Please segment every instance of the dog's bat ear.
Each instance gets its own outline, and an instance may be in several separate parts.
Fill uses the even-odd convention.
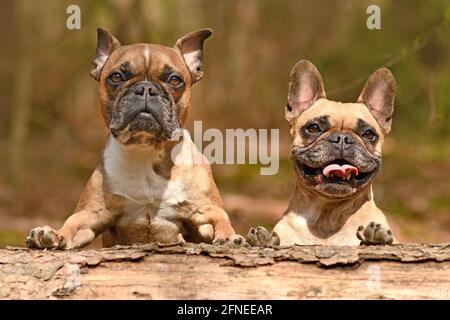
[[[388,68],[381,68],[372,73],[372,74],[367,81],[358,99],[358,103],[364,103],[368,108],[379,124],[384,134],[388,134],[391,130],[392,118],[394,110],[394,102],[396,87],[395,78]]]
[[[203,76],[203,45],[205,40],[212,35],[213,31],[208,28],[189,33],[179,39],[178,39],[174,47],[182,56],[190,72],[192,79],[192,83],[199,81]]]
[[[287,121],[292,125],[292,121],[300,115],[304,111],[310,107],[314,102],[320,98],[326,98],[326,95],[322,78],[318,70],[314,65],[314,64],[307,60],[301,60],[295,65],[290,74],[287,104],[285,108],[285,116]]]
[[[101,28],[97,28],[97,43],[96,54],[92,62],[93,68],[90,73],[95,80],[99,81],[101,71],[107,60],[111,54],[116,49],[121,46],[120,42],[111,34],[107,31]]]

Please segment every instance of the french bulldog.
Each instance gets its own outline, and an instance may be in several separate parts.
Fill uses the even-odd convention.
[[[91,75],[98,81],[102,115],[110,133],[99,164],[88,181],[74,212],[58,231],[48,226],[33,228],[26,240],[27,247],[34,248],[71,249],[84,247],[92,242],[97,236],[102,235],[103,246],[123,245],[136,243],[185,241],[213,243],[226,241],[235,234],[227,214],[222,207],[221,198],[214,181],[209,163],[198,150],[186,130],[181,130],[189,109],[191,86],[203,77],[203,43],[213,33],[209,28],[190,33],[179,39],[173,48],[156,44],[144,43],[123,45],[110,33],[100,28],[97,31],[97,47]],[[180,136],[181,142],[173,140],[173,136]]]
[[[390,244],[395,241],[385,215],[375,204],[372,189],[372,182],[381,169],[381,154],[384,137],[390,132],[394,108],[395,80],[391,72],[385,68],[378,69],[368,79],[356,103],[343,103],[327,99],[321,75],[315,66],[309,61],[301,60],[294,67],[290,74],[290,78],[287,103],[285,107],[285,117],[290,126],[290,132],[294,139],[291,149],[291,157],[296,179],[296,186],[287,209],[282,218],[276,225],[272,233],[261,227],[251,229],[249,233],[255,245],[279,244],[284,245],[318,245],[360,245]]]

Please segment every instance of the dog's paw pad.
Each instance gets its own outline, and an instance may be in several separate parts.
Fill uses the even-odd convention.
[[[228,239],[224,239],[220,238],[213,241],[213,245],[218,245],[222,246],[224,245],[234,247],[247,247],[248,245],[245,239],[245,238],[238,234],[233,234],[235,235],[231,235]]]
[[[219,238],[215,239],[212,243],[214,245],[224,245],[226,242],[227,241],[223,238]]]
[[[392,244],[394,239],[393,238],[391,230],[385,229],[380,223],[370,222],[366,227],[362,226],[362,225],[358,227],[356,234],[359,240],[361,245],[375,245]]]
[[[32,229],[25,242],[28,248],[32,248],[43,249],[47,248],[50,249],[56,248],[61,249],[65,248],[66,242],[64,238],[58,234],[55,230],[48,226],[40,227]]]
[[[235,235],[230,236],[228,240],[228,242],[231,246],[236,247],[250,247],[250,245],[249,245],[244,237],[238,234],[233,234]]]
[[[237,246],[241,246],[245,244],[246,243],[245,238],[238,234],[236,234],[229,237],[228,242],[232,244]]]
[[[247,235],[247,241],[251,246],[258,247],[265,247],[276,246],[280,244],[280,239],[277,233],[275,232],[270,232],[265,228],[261,226],[258,226],[258,227],[250,229]]]

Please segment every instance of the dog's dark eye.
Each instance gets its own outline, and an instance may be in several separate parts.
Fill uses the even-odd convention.
[[[320,127],[316,124],[311,124],[307,126],[306,129],[308,133],[317,133],[321,132],[321,131]]]
[[[371,141],[375,139],[376,137],[376,133],[369,129],[365,131],[362,135],[362,137],[363,137],[368,140]]]
[[[124,80],[123,79],[123,78],[121,74],[117,72],[113,73],[109,76],[109,79],[111,82],[116,84]]]
[[[179,76],[173,75],[169,78],[168,83],[171,85],[175,87],[177,87],[181,85],[182,84],[182,80]]]

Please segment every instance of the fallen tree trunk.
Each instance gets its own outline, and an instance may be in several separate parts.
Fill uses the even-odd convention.
[[[413,244],[367,247],[301,246],[270,248],[237,248],[199,244],[182,244],[170,245],[148,244],[128,247],[121,246],[98,250],[44,251],[15,248],[0,249],[0,298],[7,299],[205,299],[303,299],[307,298],[390,299],[419,298],[450,299],[450,244],[429,245]]]

